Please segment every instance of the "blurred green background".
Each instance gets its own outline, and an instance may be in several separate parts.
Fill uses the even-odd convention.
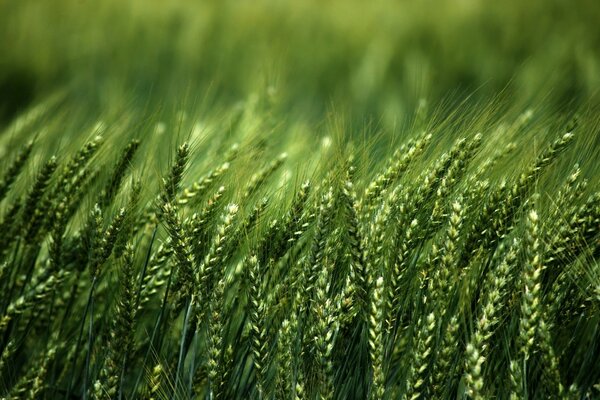
[[[560,110],[598,103],[596,94],[600,85],[600,2],[596,0],[505,0],[497,2],[478,0],[419,0],[415,1],[299,0],[208,0],[204,1],[120,0],[0,0],[0,119],[4,125],[21,109],[60,90],[71,103],[108,113],[156,107],[176,108],[182,104],[201,104],[208,109],[217,105],[232,105],[255,94],[268,103],[270,112],[317,122],[334,110],[350,126],[372,120],[384,127],[391,127],[415,111],[422,98],[434,105],[486,101],[499,96],[513,104],[543,103],[546,110]]]

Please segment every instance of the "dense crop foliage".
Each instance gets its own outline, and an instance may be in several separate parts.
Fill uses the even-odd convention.
[[[600,81],[599,8],[594,1],[546,1],[485,3],[481,1],[361,2],[336,0],[327,2],[229,1],[175,2],[106,0],[96,3],[62,0],[0,2],[0,50],[0,172],[0,398],[15,399],[489,399],[600,398],[600,145],[597,88]]]
[[[1,335],[3,391],[11,398],[88,396],[94,398],[140,397],[289,398],[438,398],[466,394],[475,399],[493,395],[505,398],[578,396],[591,392],[600,375],[598,339],[600,288],[598,265],[600,214],[600,193],[590,189],[577,164],[564,178],[546,178],[578,131],[571,122],[524,164],[510,157],[524,142],[515,141],[489,149],[488,143],[522,129],[524,115],[515,126],[498,126],[493,135],[471,134],[459,136],[442,152],[435,150],[436,126],[416,133],[374,169],[360,169],[357,150],[340,150],[331,165],[316,168],[301,184],[283,155],[247,144],[224,143],[211,150],[218,137],[207,137],[206,145],[180,144],[161,173],[160,185],[151,185],[146,164],[139,161],[143,142],[110,135],[110,126],[95,125],[90,139],[76,151],[58,156],[40,156],[38,137],[30,141],[15,128],[12,136],[24,142],[3,174]],[[320,159],[332,153],[330,142],[322,143]],[[193,167],[199,157],[207,167]],[[120,148],[121,155],[106,151]]]

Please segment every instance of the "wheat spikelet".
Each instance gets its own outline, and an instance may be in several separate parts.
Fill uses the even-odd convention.
[[[257,257],[249,257],[248,262],[249,292],[248,308],[249,307],[248,313],[250,322],[250,340],[253,358],[253,362],[256,379],[256,387],[260,400],[266,395],[266,373],[268,369],[269,357],[268,351],[267,334],[265,323],[266,319],[266,312],[261,286],[262,281],[260,268]]]
[[[383,399],[386,391],[385,386],[384,354],[382,330],[383,326],[383,300],[384,282],[383,277],[379,277],[376,281],[373,289],[369,319],[369,346],[371,362],[373,370],[373,382],[370,392],[370,399]]]
[[[107,356],[98,378],[93,385],[92,397],[98,399],[119,397],[122,389],[122,378],[125,372],[133,345],[133,335],[135,327],[136,313],[135,306],[133,266],[133,245],[128,244],[124,254],[120,277],[120,283],[121,289],[118,302],[116,306],[116,315],[107,345]]]
[[[522,279],[523,291],[521,305],[521,316],[519,324],[520,351],[525,360],[529,358],[536,334],[540,317],[540,311],[541,289],[539,280],[542,269],[539,245],[540,247],[538,228],[538,214],[532,210],[527,216],[527,229],[525,239],[525,246],[528,259],[523,270]]]
[[[484,399],[482,392],[484,384],[482,374],[482,368],[488,347],[488,342],[492,335],[495,327],[499,322],[500,316],[503,310],[504,304],[503,297],[507,295],[507,287],[510,282],[510,273],[517,259],[517,250],[519,246],[519,242],[515,240],[496,269],[490,272],[487,280],[484,284],[484,297],[481,302],[481,308],[474,332],[466,347],[465,362],[465,380],[468,395],[474,399]]]
[[[106,207],[114,198],[119,189],[131,163],[140,145],[140,141],[134,138],[125,148],[120,158],[117,162],[115,166],[108,182],[100,195],[100,199],[98,202],[101,207]]]
[[[162,398],[162,396],[159,396],[161,392],[162,382],[163,369],[162,365],[159,363],[153,367],[148,379],[148,387],[146,400],[158,400],[158,398]]]
[[[273,160],[266,166],[251,176],[249,181],[241,198],[240,202],[243,203],[255,193],[260,187],[272,174],[276,172],[278,168],[282,166],[287,157],[287,153],[283,153]]]
[[[185,143],[178,147],[175,161],[171,167],[169,175],[163,179],[163,186],[164,188],[160,199],[162,204],[173,203],[178,192],[185,169],[188,162],[190,148],[188,144]]]
[[[224,333],[224,320],[223,322],[224,308],[225,282],[222,277],[216,284],[212,292],[210,305],[211,309],[210,318],[208,326],[208,351],[207,368],[210,387],[211,398],[218,399],[223,399],[226,393],[227,373],[224,368],[225,364]]]
[[[316,284],[315,299],[313,306],[313,314],[315,317],[314,338],[315,354],[319,379],[319,398],[326,400],[331,400],[334,396],[334,368],[332,355],[339,324],[336,317],[336,305],[328,295],[329,287],[328,280],[329,278],[328,269],[322,267]]]
[[[225,157],[226,161],[207,173],[200,179],[188,187],[183,189],[181,194],[177,197],[177,205],[187,205],[194,200],[199,198],[211,187],[213,183],[226,173],[230,168],[231,161],[234,159],[237,153],[237,146],[235,146],[236,151],[233,151],[231,155]]]
[[[197,286],[195,293],[198,300],[208,299],[210,295],[215,279],[215,270],[220,264],[224,263],[229,255],[225,252],[227,240],[230,240],[230,235],[233,225],[234,219],[237,214],[239,209],[236,204],[229,204],[225,209],[212,241],[212,245],[203,260],[195,275],[195,282]],[[199,308],[196,316],[199,324],[203,322],[203,310]],[[219,274],[225,273],[221,270]]]
[[[33,147],[34,141],[29,141],[21,148],[15,157],[13,161],[4,173],[0,181],[0,202],[5,198],[12,185],[19,175],[25,165],[31,154]]]
[[[365,190],[363,197],[356,207],[362,211],[365,204],[372,211],[375,202],[387,188],[391,186],[407,169],[412,161],[421,154],[432,138],[431,133],[422,133],[415,141],[403,146],[395,152],[386,170],[374,178]],[[371,214],[368,210],[366,214]]]
[[[454,378],[454,360],[457,348],[459,348],[459,335],[460,327],[457,315],[453,315],[448,322],[445,331],[433,368],[431,385],[432,389],[433,397],[438,398],[443,398],[447,393],[448,388],[452,387],[451,383]]]
[[[425,396],[427,380],[427,372],[432,351],[433,351],[434,333],[436,325],[435,317],[434,313],[429,313],[425,319],[420,319],[417,323],[417,335],[415,339],[415,346],[410,365],[409,375],[406,383],[407,387],[407,391],[404,397],[410,400],[415,400]]]

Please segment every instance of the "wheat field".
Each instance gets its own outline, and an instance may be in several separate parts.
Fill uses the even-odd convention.
[[[0,150],[0,399],[412,399],[600,399],[600,70],[600,4],[590,0],[486,3],[482,0],[356,1],[146,1],[4,0],[0,6]]]

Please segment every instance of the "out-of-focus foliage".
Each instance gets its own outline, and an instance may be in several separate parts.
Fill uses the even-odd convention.
[[[95,105],[122,107],[134,95],[139,108],[148,104],[151,93],[158,102],[169,103],[202,99],[236,101],[250,94],[267,90],[285,110],[306,110],[321,116],[331,107],[347,111],[348,118],[361,122],[367,116],[392,123],[402,114],[411,113],[421,97],[435,104],[449,96],[485,98],[503,91],[514,101],[542,100],[556,106],[585,101],[600,85],[600,4],[593,0],[545,0],[492,2],[477,0],[372,1],[367,4],[356,0],[302,1],[261,0],[255,1],[220,0],[211,1],[107,0],[99,1],[61,0],[52,1],[6,0],[0,4],[0,79],[21,80],[24,86],[33,85],[35,95],[66,86],[77,92],[73,96]],[[125,99],[118,102],[116,94]]]

